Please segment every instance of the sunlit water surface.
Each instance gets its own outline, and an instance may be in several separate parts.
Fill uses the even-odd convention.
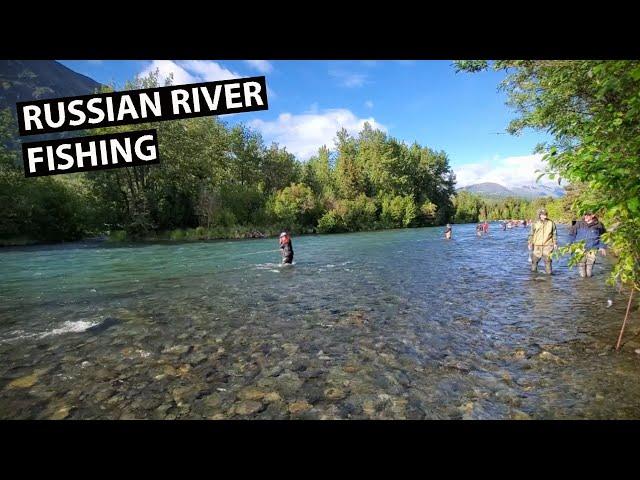
[[[628,343],[619,354],[611,351],[626,307],[626,298],[604,283],[611,261],[599,257],[593,279],[582,279],[562,261],[554,263],[554,276],[530,273],[525,228],[503,231],[495,223],[487,237],[477,238],[474,225],[454,225],[453,240],[445,241],[442,227],[294,238],[295,265],[281,267],[275,239],[171,244],[110,246],[90,243],[0,249],[0,418],[139,419],[211,418],[414,419],[640,418],[640,357]],[[566,229],[560,227],[560,243],[566,242]]]

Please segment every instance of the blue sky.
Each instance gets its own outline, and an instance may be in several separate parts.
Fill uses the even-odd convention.
[[[206,60],[186,61],[153,60],[145,61],[67,61],[61,60],[64,65],[101,83],[115,83],[117,88],[137,75],[158,68],[163,77],[172,71],[177,84],[265,74],[269,91],[269,110],[221,117],[229,123],[243,122],[260,131],[267,142],[277,141],[304,161],[323,144],[332,146],[336,130],[342,126],[355,133],[366,120],[397,138],[410,143],[414,141],[434,149],[447,151],[460,186],[481,181],[493,181],[508,186],[535,182],[535,170],[542,167],[540,156],[532,155],[535,144],[548,139],[544,134],[530,131],[518,136],[501,134],[514,114],[505,104],[505,95],[497,90],[498,83],[505,77],[503,73],[487,72],[473,74],[456,73],[451,61],[219,61]]]

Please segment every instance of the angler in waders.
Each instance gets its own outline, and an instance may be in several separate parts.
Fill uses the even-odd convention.
[[[531,271],[536,272],[540,260],[544,258],[546,274],[552,274],[552,265],[551,254],[557,247],[557,235],[556,226],[554,222],[548,218],[546,209],[540,209],[538,212],[538,220],[532,224],[528,240],[528,248],[532,253]]]
[[[294,254],[291,239],[289,235],[285,231],[280,234],[279,242],[282,256],[282,264],[291,264],[293,260],[293,256]]]
[[[578,263],[580,277],[591,277],[593,266],[596,261],[596,253],[599,251],[601,255],[606,256],[606,246],[601,239],[601,235],[607,231],[594,213],[588,212],[584,216],[582,221],[577,221],[571,228],[569,233],[570,243],[585,242],[585,257],[582,261]]]

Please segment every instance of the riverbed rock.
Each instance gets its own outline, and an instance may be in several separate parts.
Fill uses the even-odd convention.
[[[262,390],[258,389],[254,387],[248,387],[243,389],[238,393],[238,397],[242,400],[255,400],[255,401],[263,399],[267,393]]]
[[[563,362],[561,358],[555,355],[548,351],[544,350],[539,354],[539,358],[540,358],[546,361],[550,361],[557,364],[562,364]]]
[[[406,419],[406,409],[408,402],[407,398],[403,398],[391,397],[391,405],[390,409],[395,419]]]
[[[44,413],[45,418],[49,420],[61,420],[66,419],[69,415],[72,409],[72,407],[63,401],[57,400],[48,405],[46,410]]]
[[[282,400],[281,396],[276,392],[270,392],[264,396],[263,400],[268,403],[272,403],[281,402]]]
[[[260,402],[255,401],[251,400],[247,400],[241,402],[234,407],[234,412],[239,415],[251,415],[257,413],[263,409],[264,405]]]
[[[516,359],[521,360],[526,358],[526,351],[523,349],[518,349],[513,353],[513,357]]]
[[[178,375],[177,371],[174,367],[170,365],[167,365],[163,367],[163,372],[165,376],[176,376]],[[159,379],[161,378],[156,378]]]
[[[288,407],[288,411],[292,414],[296,415],[311,409],[312,407],[313,406],[306,401],[304,400],[300,401],[298,401],[291,403]]]
[[[173,389],[172,393],[172,397],[177,406],[182,406],[186,403],[187,397],[192,397],[194,393],[192,386],[183,386],[185,387],[180,387]]]
[[[35,385],[39,379],[39,375],[37,371],[32,374],[18,378],[9,382],[6,388],[11,389],[22,389],[29,388]]]
[[[197,353],[192,353],[187,359],[190,365],[195,366],[199,365],[207,360],[210,357],[206,354],[201,352]]]
[[[294,344],[288,343],[283,343],[281,347],[287,354],[288,355],[292,355],[296,353],[299,349],[299,346]]]
[[[346,397],[346,395],[344,391],[338,388],[330,387],[332,388],[329,388],[324,391],[324,395],[327,399],[332,400],[340,400]]]
[[[506,372],[504,372],[501,374],[501,378],[507,385],[511,385],[513,383],[513,379],[510,373]]]
[[[187,345],[176,345],[165,349],[161,352],[164,354],[168,354],[166,353],[177,355],[182,355],[187,353],[194,347]]]
[[[519,410],[514,410],[511,416],[512,420],[532,420],[531,416]]]
[[[292,395],[296,393],[302,386],[303,382],[297,375],[292,372],[288,372],[282,374],[277,377],[275,382],[277,390],[282,394],[286,396]]]
[[[473,419],[473,414],[475,407],[475,403],[473,402],[467,402],[459,407],[459,411],[461,412],[463,420],[468,420]]]

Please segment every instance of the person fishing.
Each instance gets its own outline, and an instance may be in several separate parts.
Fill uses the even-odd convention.
[[[580,277],[591,277],[593,268],[596,261],[596,253],[599,251],[602,256],[606,256],[606,246],[601,239],[601,235],[606,233],[606,229],[595,214],[588,212],[583,216],[583,221],[576,221],[572,226],[569,232],[570,244],[584,241],[586,254],[582,261],[578,263]]]
[[[451,239],[452,237],[452,228],[450,224],[447,224],[445,230],[445,239]]]
[[[281,253],[282,255],[282,264],[291,264],[293,260],[294,253],[290,236],[285,232],[281,232],[279,240]]]
[[[546,274],[552,274],[552,263],[551,254],[557,247],[557,230],[554,222],[548,218],[548,214],[546,209],[543,208],[538,211],[538,220],[532,224],[528,239],[528,249],[532,251],[531,272],[537,272],[539,260],[544,259],[545,267]]]
[[[476,227],[476,233],[478,237],[481,237],[483,232],[483,227],[481,223],[478,223]]]

